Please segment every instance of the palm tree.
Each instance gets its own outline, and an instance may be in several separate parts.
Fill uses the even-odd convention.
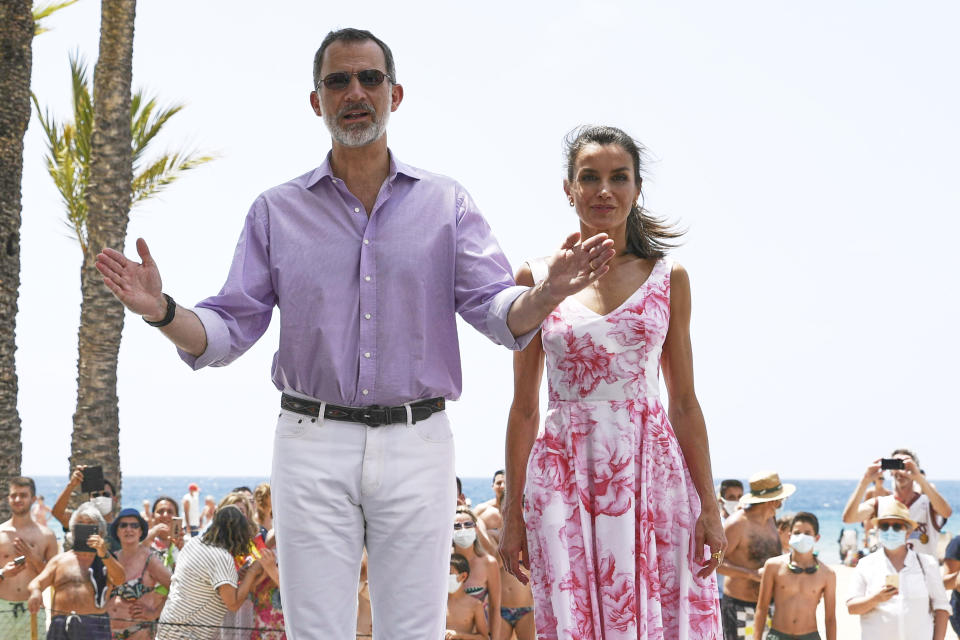
[[[0,440],[3,444],[0,456],[0,487],[6,491],[8,479],[19,475],[22,462],[21,423],[17,408],[18,382],[15,366],[15,322],[20,281],[20,257],[21,185],[23,161],[23,139],[30,117],[30,82],[32,62],[32,39],[35,27],[31,11],[32,0],[0,0],[0,112]],[[4,501],[0,506],[0,520],[7,520],[10,507]]]
[[[133,95],[128,105],[127,122],[130,137],[125,155],[131,170],[125,177],[123,197],[110,193],[117,207],[123,207],[122,221],[117,210],[94,209],[93,187],[95,124],[95,103],[91,96],[86,64],[76,55],[70,56],[73,99],[73,122],[58,122],[35,101],[40,122],[47,139],[47,168],[60,194],[67,214],[66,222],[77,238],[84,258],[81,274],[82,302],[79,347],[78,404],[75,416],[70,465],[101,464],[107,477],[120,481],[119,428],[116,389],[116,370],[124,310],[104,286],[93,265],[97,252],[104,246],[122,247],[130,208],[162,190],[185,172],[211,160],[211,156],[188,151],[168,152],[149,160],[145,158],[149,146],[167,122],[183,108],[182,103],[160,108],[155,97],[147,97],[141,89]],[[96,74],[103,73],[99,64]]]

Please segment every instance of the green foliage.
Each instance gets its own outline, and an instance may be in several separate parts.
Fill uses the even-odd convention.
[[[41,108],[37,97],[31,94],[47,141],[46,164],[50,175],[61,196],[67,215],[67,223],[77,238],[85,255],[88,247],[86,191],[89,179],[91,141],[93,128],[93,105],[91,97],[92,90],[85,62],[75,53],[70,56],[73,104],[73,121],[58,122],[50,112]],[[183,108],[182,103],[160,108],[155,97],[145,97],[142,90],[138,90],[131,98],[131,125],[133,172],[131,187],[131,207],[156,194],[179,178],[182,173],[212,160],[213,156],[187,151],[167,152],[151,160],[144,159],[145,152],[166,123]]]
[[[79,0],[67,0],[62,2],[54,3],[40,7],[33,7],[32,11],[34,23],[34,37],[50,30],[42,25],[42,21],[54,13],[77,2]]]

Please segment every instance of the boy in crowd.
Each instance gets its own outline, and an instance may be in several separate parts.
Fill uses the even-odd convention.
[[[469,562],[464,556],[455,553],[451,555],[446,622],[446,632],[443,640],[487,640],[489,636],[487,624],[482,603],[475,598],[466,594],[464,586],[469,576],[470,571]]]
[[[766,640],[821,640],[817,629],[816,610],[819,602],[823,598],[825,610],[825,621],[827,640],[836,640],[837,633],[835,609],[836,575],[828,566],[820,564],[814,553],[814,545],[820,539],[818,519],[813,513],[799,512],[792,519],[788,553],[767,560],[763,569],[754,627],[754,640],[762,640],[769,605],[773,600],[776,604],[771,628],[766,636]]]

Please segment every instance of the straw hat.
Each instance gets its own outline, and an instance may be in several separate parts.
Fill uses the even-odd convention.
[[[780,500],[792,495],[796,489],[795,485],[781,483],[778,473],[771,471],[764,471],[754,474],[749,481],[750,491],[744,494],[740,501],[740,505],[748,505]]]
[[[916,529],[917,523],[909,517],[909,511],[907,506],[902,503],[893,496],[884,496],[877,499],[877,514],[872,520],[872,525],[877,526],[878,522],[882,520],[898,520],[907,523],[911,529]]]

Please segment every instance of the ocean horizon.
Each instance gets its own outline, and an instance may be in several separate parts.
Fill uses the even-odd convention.
[[[838,479],[832,480],[783,478],[783,482],[797,485],[796,493],[786,500],[779,514],[790,514],[799,511],[807,511],[815,514],[820,522],[820,539],[816,546],[823,562],[839,563],[838,539],[843,528],[860,529],[852,525],[842,525],[841,514],[850,494],[857,487],[858,479]],[[121,492],[122,506],[142,509],[144,499],[153,502],[158,496],[169,496],[181,502],[189,484],[195,481],[200,487],[201,496],[212,495],[218,501],[236,487],[246,486],[252,489],[270,478],[261,476],[144,476],[124,475]],[[464,495],[475,505],[493,498],[491,477],[465,477],[461,479]],[[51,507],[66,484],[67,479],[61,476],[32,476],[37,485],[37,496],[44,496],[46,505]],[[955,510],[960,509],[960,481],[952,480],[937,482],[933,479],[937,489]],[[960,514],[955,514],[948,521],[944,530],[954,534],[960,533]],[[62,529],[57,525],[50,527],[61,538]],[[719,485],[720,479],[715,479],[715,486]]]

